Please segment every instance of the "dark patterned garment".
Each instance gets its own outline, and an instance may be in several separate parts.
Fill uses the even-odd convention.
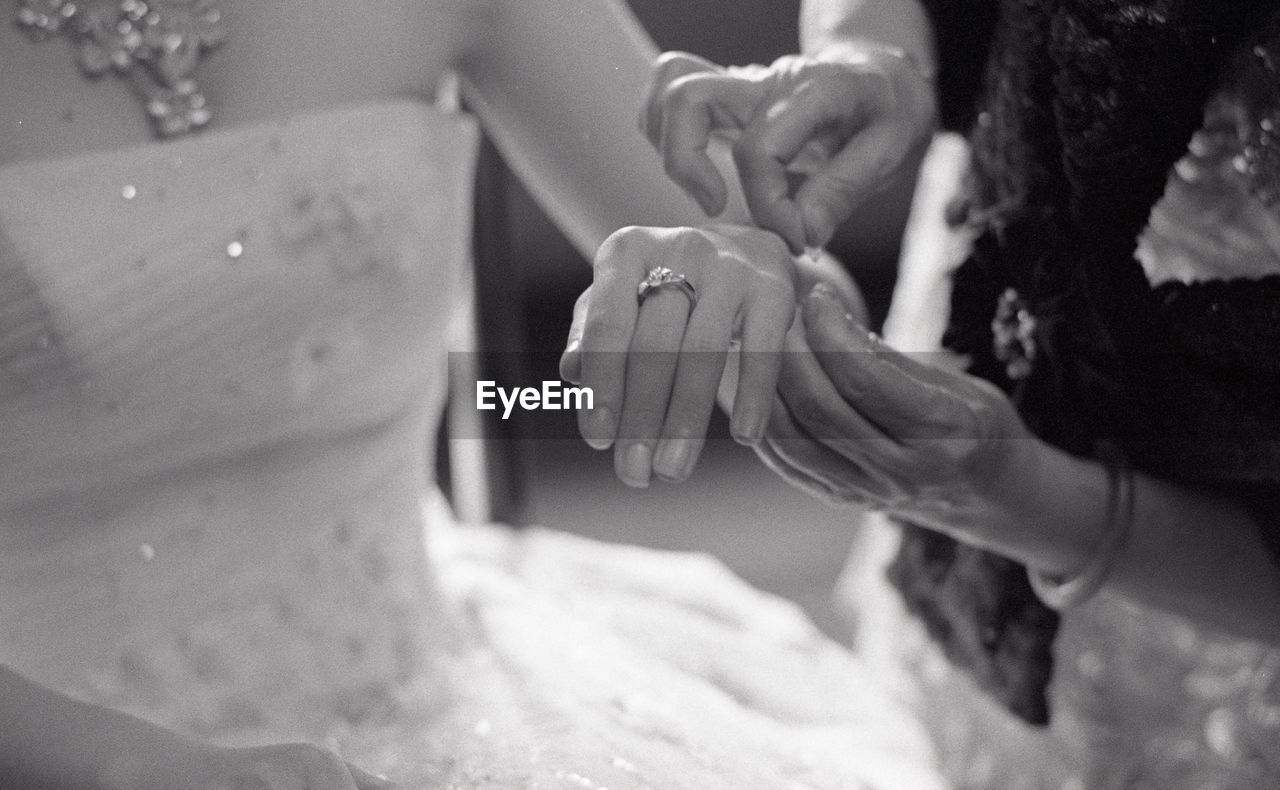
[[[972,359],[971,371],[1008,391],[1036,435],[1070,452],[1091,457],[1102,443],[1118,446],[1138,469],[1177,483],[1238,496],[1253,509],[1268,543],[1280,559],[1280,72],[1280,13],[1263,1],[933,0],[927,2],[937,31],[944,125],[969,130],[974,158],[968,185],[949,213],[977,233],[972,254],[954,274],[951,323],[943,344]],[[909,526],[889,578],[948,658],[1020,719],[1074,732],[1075,784],[1027,781],[1026,787],[1260,788],[1280,785],[1280,654],[1265,646],[1226,640],[1183,621],[1108,598],[1062,620],[1036,600],[1018,564]],[[1073,630],[1069,667],[1055,636]]]

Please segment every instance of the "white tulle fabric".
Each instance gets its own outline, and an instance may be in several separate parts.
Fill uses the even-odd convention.
[[[444,404],[445,358],[466,294],[475,127],[470,120],[411,102],[348,109],[76,159],[15,165],[0,172],[0,507],[0,661],[65,692],[224,743],[315,740],[412,788],[937,789],[928,742],[891,696],[872,684],[856,659],[816,631],[796,608],[746,587],[711,559],[598,544],[549,531],[457,527],[431,481],[429,442]]]

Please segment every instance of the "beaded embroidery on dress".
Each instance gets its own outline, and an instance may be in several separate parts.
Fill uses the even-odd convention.
[[[606,545],[545,531],[455,527],[433,484],[426,449],[444,407],[446,358],[466,291],[476,126],[470,119],[408,102],[338,110],[66,160],[19,163],[0,172],[0,493],[0,662],[53,688],[224,743],[317,741],[409,788],[488,788],[920,790],[940,789],[924,735],[892,698],[870,683],[852,655],[820,634],[795,607],[752,590],[710,559]]]
[[[129,81],[141,100],[158,137],[172,137],[202,128],[212,120],[212,112],[193,75],[203,54],[221,44],[225,35],[221,15],[213,0],[20,0],[15,20],[38,41],[60,36],[67,38],[75,49],[79,66],[88,77],[99,77],[112,72]]]

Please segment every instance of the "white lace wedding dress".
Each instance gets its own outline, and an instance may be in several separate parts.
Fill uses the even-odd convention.
[[[0,662],[52,688],[223,743],[313,740],[412,788],[910,788],[937,788],[924,738],[847,652],[821,636],[793,606],[753,591],[709,559],[609,546],[550,532],[457,527],[433,485],[427,445],[444,403],[446,355],[466,292],[475,125],[470,119],[409,102],[353,108],[79,158],[12,164],[0,176]]]

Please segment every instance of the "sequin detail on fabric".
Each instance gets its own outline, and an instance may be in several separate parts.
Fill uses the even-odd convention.
[[[113,72],[128,81],[141,100],[156,136],[170,137],[194,131],[210,123],[213,115],[193,76],[203,55],[221,44],[226,35],[220,12],[212,0],[20,0],[16,21],[37,42],[60,36],[69,40],[77,52],[79,65],[86,76],[97,77]]]

